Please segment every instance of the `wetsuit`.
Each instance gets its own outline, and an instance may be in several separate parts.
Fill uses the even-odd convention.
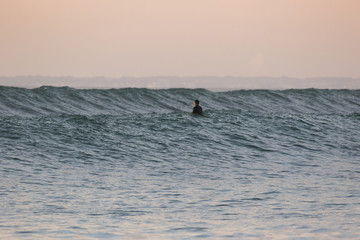
[[[198,105],[193,108],[193,112],[191,113],[196,113],[202,115],[203,113],[202,112],[202,108]]]

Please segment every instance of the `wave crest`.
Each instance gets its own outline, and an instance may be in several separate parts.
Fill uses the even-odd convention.
[[[205,110],[231,110],[255,112],[276,112],[292,114],[301,113],[329,113],[350,114],[360,112],[360,90],[322,90],[316,89],[294,90],[241,90],[221,92],[214,92],[203,89],[168,89],[156,90],[141,88],[103,89],[76,89],[68,87],[57,87],[43,86],[39,88],[32,89],[9,87],[0,87],[0,98],[1,116],[27,116],[57,114],[67,114],[96,115],[100,114],[117,115],[133,113],[148,113],[152,112],[163,113],[180,111],[191,112],[194,99],[198,99]]]

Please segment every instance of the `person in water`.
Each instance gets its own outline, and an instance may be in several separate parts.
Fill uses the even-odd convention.
[[[200,107],[199,104],[199,100],[195,100],[194,102],[194,106],[192,114],[193,113],[201,115],[203,114],[202,109],[201,105]]]

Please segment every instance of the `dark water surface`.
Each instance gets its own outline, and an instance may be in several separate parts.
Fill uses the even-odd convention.
[[[158,90],[140,89],[80,90],[69,88],[44,87],[35,89],[0,87],[0,239],[256,239],[358,239],[360,234],[360,90],[297,90],[275,91],[262,90],[217,92],[200,89],[180,89]],[[205,113],[204,117],[190,115],[194,98],[199,99]]]

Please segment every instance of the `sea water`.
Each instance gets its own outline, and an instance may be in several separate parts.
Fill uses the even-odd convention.
[[[216,92],[203,89],[174,89],[160,90],[138,89],[92,89],[82,90],[63,87],[43,87],[35,89],[0,87],[0,239],[360,239],[360,90],[319,90],[315,89],[278,91],[264,90],[245,90]],[[194,99],[199,99],[205,116],[191,115]]]

